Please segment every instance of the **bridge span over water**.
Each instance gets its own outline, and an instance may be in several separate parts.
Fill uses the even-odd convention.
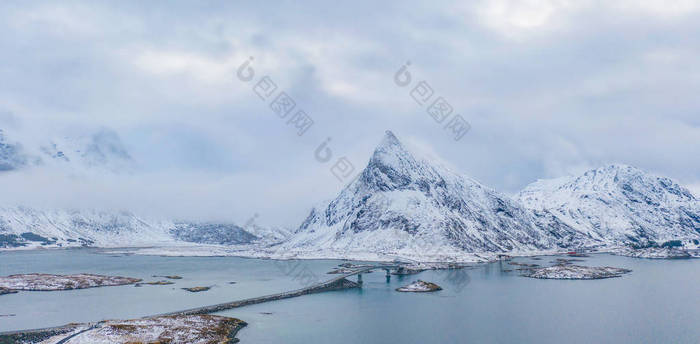
[[[392,270],[401,269],[402,265],[386,265],[380,265],[364,266],[349,272],[340,274],[331,279],[313,284],[303,288],[285,292],[263,296],[206,306],[180,311],[157,315],[155,316],[170,315],[191,315],[208,314],[245,306],[306,295],[311,294],[329,291],[358,288],[362,287],[362,275],[370,272],[374,270],[385,270],[389,279]],[[357,282],[352,281],[347,278],[358,275]]]
[[[150,318],[159,316],[176,315],[197,315],[208,314],[250,305],[290,298],[311,294],[329,291],[358,288],[362,287],[362,274],[368,273],[374,270],[382,269],[387,272],[388,279],[392,270],[402,269],[404,265],[398,264],[383,264],[381,265],[374,265],[360,266],[356,269],[346,268],[352,270],[341,274],[328,280],[319,282],[300,289],[269,295],[245,299],[173,312],[143,317]],[[5,343],[8,339],[10,343],[17,339],[28,339],[47,338],[51,336],[72,332],[79,324],[70,324],[62,326],[38,329],[25,330],[4,332],[0,332],[0,343]],[[93,322],[95,323],[82,324],[90,327],[83,332],[102,326],[103,322]],[[68,335],[58,343],[65,343],[79,333]],[[356,283],[347,278],[358,275]]]

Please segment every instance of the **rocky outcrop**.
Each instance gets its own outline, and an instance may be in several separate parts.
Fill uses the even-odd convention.
[[[431,282],[427,282],[419,280],[403,287],[397,288],[396,291],[403,292],[430,292],[442,290],[442,288],[436,284]]]

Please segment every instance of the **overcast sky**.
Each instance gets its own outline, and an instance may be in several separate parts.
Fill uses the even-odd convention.
[[[427,2],[329,1],[249,2],[120,2],[67,1],[63,2],[3,1],[0,5],[0,128],[34,137],[93,131],[105,126],[118,132],[140,169],[127,178],[13,183],[16,198],[21,193],[37,199],[51,192],[65,197],[45,196],[67,204],[78,198],[117,207],[147,209],[162,215],[245,221],[257,212],[264,223],[297,226],[314,203],[333,196],[344,186],[328,170],[343,155],[360,171],[387,128],[401,139],[449,161],[457,170],[509,195],[537,179],[573,174],[610,163],[625,163],[676,179],[697,192],[700,188],[700,5],[697,1],[517,1],[491,0],[487,1]],[[408,93],[422,80],[434,88],[433,100],[441,95],[473,128],[458,142],[426,112]],[[265,74],[315,121],[302,137],[255,94],[253,87]],[[411,84],[402,88],[395,84],[394,73],[410,60]],[[313,157],[317,147],[328,138],[334,157],[325,164]],[[239,80],[236,69],[251,57],[256,76],[249,82]]]

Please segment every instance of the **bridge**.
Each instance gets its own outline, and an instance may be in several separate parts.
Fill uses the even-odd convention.
[[[393,269],[402,269],[403,265],[373,265],[371,266],[364,266],[355,270],[333,278],[329,280],[313,284],[304,288],[294,290],[280,293],[229,302],[174,312],[156,315],[151,317],[171,315],[195,315],[208,314],[245,306],[267,302],[291,298],[311,294],[339,290],[357,288],[361,288],[362,284],[362,274],[368,273],[373,270],[382,269],[386,271],[387,281],[390,279],[390,271]],[[347,278],[358,275],[357,282],[353,282]]]
[[[161,316],[176,315],[197,315],[208,314],[255,304],[284,299],[322,292],[356,288],[361,288],[362,284],[362,275],[370,272],[374,270],[386,270],[387,282],[391,275],[391,270],[396,270],[399,272],[406,267],[402,264],[385,264],[383,265],[371,265],[358,267],[352,271],[340,275],[328,280],[316,283],[303,288],[285,292],[212,305],[200,307],[179,311],[143,317],[148,318]],[[68,334],[75,329],[78,324],[72,324],[68,325],[40,329],[0,332],[0,344],[9,343],[21,340],[40,340],[45,339],[53,335],[58,335],[64,333]],[[101,322],[86,324],[90,326],[88,330],[101,326]],[[60,343],[64,343],[77,334],[66,336]],[[352,281],[347,278],[357,275],[357,282]]]

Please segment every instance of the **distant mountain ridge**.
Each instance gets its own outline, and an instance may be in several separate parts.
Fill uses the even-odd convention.
[[[127,211],[67,210],[52,209],[46,210],[17,206],[19,207],[0,207],[0,248],[43,247],[78,247],[82,246],[99,247],[122,247],[171,246],[194,244],[225,245],[245,245],[255,243],[266,243],[265,238],[256,236],[243,228],[229,223],[195,222],[160,220],[141,217]]]
[[[619,164],[615,164],[588,171],[580,176],[538,181],[528,186],[515,197],[528,208],[549,211],[566,223],[583,234],[606,242],[610,245],[645,245],[683,238],[700,238],[700,203],[690,191],[668,178],[655,176],[633,167]]]

